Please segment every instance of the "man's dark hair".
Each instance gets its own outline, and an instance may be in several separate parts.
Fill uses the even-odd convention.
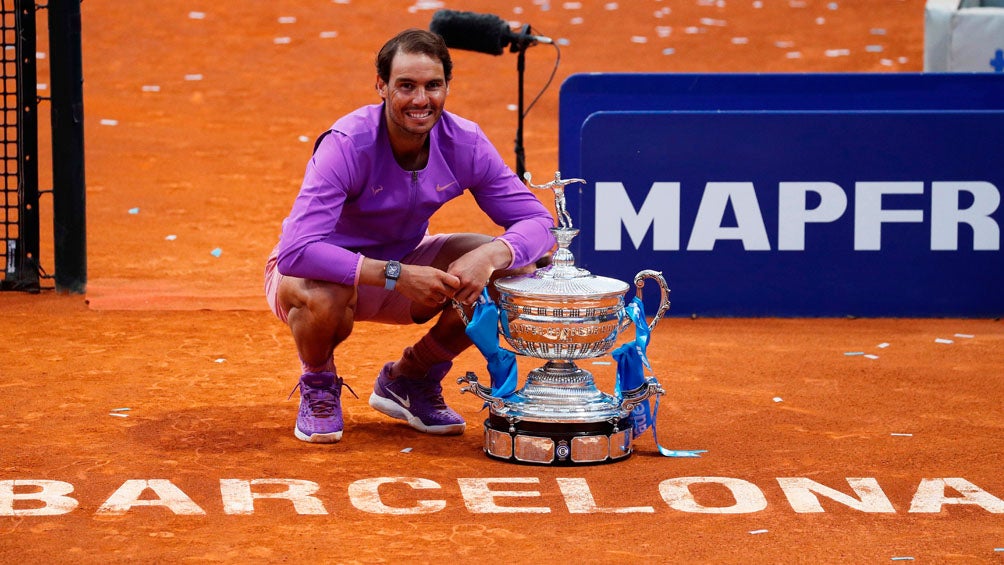
[[[452,78],[452,69],[453,65],[447,45],[441,36],[430,31],[419,29],[409,29],[401,32],[392,38],[381,48],[376,58],[376,65],[378,76],[385,82],[389,82],[390,77],[392,60],[398,51],[411,54],[424,54],[434,59],[438,59],[442,64],[446,81],[449,82]]]

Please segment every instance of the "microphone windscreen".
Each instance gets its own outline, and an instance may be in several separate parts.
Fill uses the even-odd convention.
[[[434,14],[430,24],[430,31],[442,36],[448,47],[473,51],[496,55],[502,55],[508,40],[507,34],[511,32],[506,22],[499,17],[494,15],[450,10],[439,10]]]

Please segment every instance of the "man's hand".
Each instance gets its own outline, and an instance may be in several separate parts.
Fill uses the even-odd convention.
[[[488,284],[492,274],[497,270],[505,267],[513,260],[508,247],[498,239],[472,250],[459,258],[449,265],[447,272],[458,279],[459,286],[452,298],[465,305],[470,306],[476,302],[482,291]]]
[[[462,285],[460,279],[454,275],[429,266],[413,265],[402,265],[402,273],[398,280],[395,289],[410,300],[431,307],[441,306],[454,297]]]

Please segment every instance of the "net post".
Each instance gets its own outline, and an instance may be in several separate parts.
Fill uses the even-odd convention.
[[[49,16],[48,21],[50,43],[52,158],[53,180],[54,277],[57,292],[70,293],[85,293],[87,274],[86,255],[86,218],[84,164],[84,124],[81,31],[81,0],[49,0],[48,5]]]

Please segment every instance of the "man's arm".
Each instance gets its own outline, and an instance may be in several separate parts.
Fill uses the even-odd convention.
[[[437,306],[454,297],[458,289],[462,287],[460,279],[454,275],[429,266],[402,264],[402,270],[394,289],[412,301],[428,306]],[[384,275],[387,261],[365,257],[362,261],[358,280],[360,284],[376,286],[384,286],[386,279]]]
[[[361,255],[325,241],[337,223],[348,195],[346,175],[341,175],[351,163],[336,135],[327,135],[319,144],[306,168],[303,182],[288,217],[284,222],[280,242],[277,268],[284,275],[308,279],[325,280],[347,285],[355,285]]]
[[[473,152],[475,176],[469,188],[480,208],[498,225],[506,230],[499,238],[509,247],[511,261],[502,268],[520,268],[534,263],[554,247],[556,242],[550,230],[554,225],[553,217],[547,209],[506,164],[482,131],[479,129]]]

